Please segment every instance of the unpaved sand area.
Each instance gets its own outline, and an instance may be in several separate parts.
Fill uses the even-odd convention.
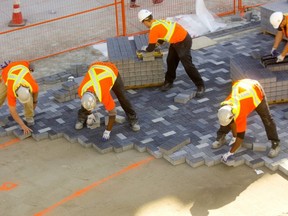
[[[92,148],[84,148],[78,144],[71,144],[63,138],[55,140],[46,140],[37,142],[31,138],[21,141],[9,136],[1,137],[0,148],[0,203],[1,215],[10,216],[44,215],[51,216],[128,216],[132,215],[139,216],[169,216],[244,215],[279,216],[288,215],[288,207],[287,203],[288,185],[287,177],[279,173],[273,173],[264,167],[260,168],[264,173],[259,175],[252,169],[244,165],[234,168],[220,164],[212,167],[202,166],[198,168],[192,168],[185,164],[174,166],[162,159],[155,159],[147,153],[140,153],[135,150],[128,151],[121,153],[110,153],[102,155]]]

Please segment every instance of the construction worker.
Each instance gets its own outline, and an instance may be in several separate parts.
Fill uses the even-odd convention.
[[[273,57],[277,57],[276,63],[281,62],[282,62],[288,52],[288,42],[286,42],[286,44],[284,48],[281,53],[281,55],[277,50],[277,49],[283,38],[283,36],[288,37],[288,15],[285,15],[281,12],[275,12],[271,14],[270,18],[270,22],[274,28],[278,30],[276,34],[272,50],[271,49],[271,54]]]
[[[180,60],[187,74],[197,87],[196,96],[199,98],[203,96],[205,91],[205,87],[204,82],[196,67],[192,62],[191,50],[192,43],[192,39],[188,32],[178,23],[164,20],[157,20],[153,18],[152,14],[149,10],[143,9],[139,11],[138,16],[139,21],[145,25],[146,27],[150,29],[149,36],[149,43],[147,48],[145,47],[141,48],[145,51],[150,52],[154,51],[155,47],[159,44],[166,42],[170,43],[167,59],[167,70],[164,83],[160,90],[166,91],[172,88],[174,80],[176,79],[176,70]]]
[[[96,107],[96,100],[102,103],[108,112],[109,118],[107,126],[104,132],[102,137],[102,141],[107,141],[110,137],[110,133],[114,124],[117,112],[116,111],[115,103],[110,92],[111,88],[115,94],[128,119],[128,120],[133,131],[139,131],[140,127],[136,113],[132,107],[131,103],[127,99],[125,95],[124,87],[123,82],[119,73],[115,65],[109,62],[95,62],[90,65],[88,71],[79,87],[78,92],[81,99],[81,107],[78,112],[78,119],[75,126],[76,130],[82,129],[88,117]]]
[[[217,136],[216,141],[212,144],[212,148],[216,149],[220,147],[226,143],[225,136],[231,129],[233,137],[229,144],[232,146],[229,152],[228,152],[222,156],[222,160],[225,164],[231,156],[238,150],[241,145],[244,138],[245,133],[247,125],[247,119],[250,113],[251,113],[255,110],[260,117],[264,125],[266,132],[267,138],[272,142],[272,146],[268,154],[268,156],[272,158],[278,156],[280,149],[280,141],[277,132],[275,123],[271,115],[265,94],[263,89],[258,81],[250,79],[243,79],[233,83],[232,90],[231,94],[227,97],[225,101],[221,103],[221,107],[218,111],[218,117],[220,125],[220,128],[217,132]]]
[[[27,61],[22,61],[12,62],[8,61],[1,65],[2,71],[2,77],[0,87],[1,90],[0,95],[0,105],[1,107],[7,97],[8,106],[12,117],[19,125],[22,129],[25,135],[33,131],[28,126],[34,125],[34,110],[36,107],[38,100],[38,92],[39,90],[38,85],[32,76],[30,72],[34,71],[33,70],[33,66]],[[19,116],[16,109],[16,102],[17,100],[24,105],[24,115],[27,126]]]

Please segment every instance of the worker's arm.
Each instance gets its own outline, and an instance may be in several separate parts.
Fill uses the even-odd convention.
[[[286,44],[281,54],[284,58],[288,52],[288,42],[286,42]]]
[[[116,114],[117,114],[116,108],[114,108],[110,111],[108,111],[108,113],[109,117],[107,126],[104,132],[102,137],[102,141],[104,141],[104,142],[109,140],[110,138],[110,134],[114,124],[116,118]]]
[[[22,129],[24,133],[24,134],[28,134],[28,133],[32,132],[32,129],[31,129],[25,125],[25,124],[21,118],[19,116],[16,109],[16,106],[9,106],[9,109],[11,114],[13,118],[19,125]]]
[[[283,32],[278,30],[276,35],[275,38],[273,46],[274,49],[277,49],[279,45],[283,38]]]
[[[36,107],[38,102],[38,92],[32,94],[33,100],[33,109],[35,110]]]
[[[243,132],[237,133],[236,126],[236,124],[234,120],[230,125],[233,136],[234,137],[236,137],[236,139],[234,143],[232,145],[232,149],[231,147],[230,152],[234,154],[241,146],[242,143],[244,139],[245,133],[246,132]]]

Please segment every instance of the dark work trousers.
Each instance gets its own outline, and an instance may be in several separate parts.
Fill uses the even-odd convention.
[[[176,78],[176,70],[180,60],[187,74],[193,82],[197,87],[203,86],[204,88],[204,83],[202,78],[200,74],[195,66],[192,61],[191,49],[192,43],[192,39],[191,37],[188,33],[186,37],[182,42],[174,43],[176,44],[170,44],[167,59],[166,58],[167,64],[167,71],[165,77],[165,82],[172,83]]]
[[[264,125],[266,133],[268,140],[275,141],[280,141],[278,137],[277,128],[276,130],[276,125],[271,115],[268,103],[266,97],[264,97],[264,98],[255,110],[260,117]],[[219,140],[222,136],[228,134],[231,129],[229,125],[227,126],[220,126],[220,128],[217,132],[217,140]]]
[[[118,76],[112,88],[112,90],[116,96],[127,117],[130,124],[131,125],[132,125],[138,122],[138,120],[137,115],[132,106],[130,102],[126,97],[124,86],[124,85],[121,77],[119,73]],[[85,123],[87,119],[87,116],[91,114],[93,112],[86,110],[82,105],[81,107],[78,111],[78,121]]]

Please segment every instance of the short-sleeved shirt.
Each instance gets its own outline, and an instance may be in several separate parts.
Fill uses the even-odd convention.
[[[152,22],[160,22],[164,23],[162,24],[157,25],[152,28],[150,28],[149,37],[149,44],[153,44],[157,43],[158,39],[164,38],[167,32],[167,30],[164,25],[166,23],[170,22],[171,21],[161,20],[156,20]],[[176,23],[175,23],[176,25],[173,33],[170,39],[170,41],[166,41],[170,43],[172,43],[170,44],[177,43],[183,41],[186,37],[188,33],[180,24]]]
[[[115,107],[115,103],[110,92],[110,91],[114,84],[113,80],[109,77],[110,78],[106,78],[99,81],[102,94],[102,98],[98,98],[99,100],[104,106],[107,111],[112,111]],[[108,67],[112,70],[116,77],[118,76],[118,70],[115,65],[109,62],[96,62],[91,64],[88,70],[89,71],[96,65],[102,65]],[[82,97],[83,92],[82,90],[86,83],[90,82],[91,79],[89,73],[86,73],[78,89],[78,94],[81,99]],[[99,69],[94,69],[93,74],[94,72],[96,76],[102,75],[100,74],[106,71],[105,70]],[[92,92],[92,93],[96,94],[93,86],[91,85],[86,91]]]
[[[15,89],[13,89],[14,80],[12,80],[8,79],[9,74],[12,73],[16,75],[20,74],[20,70],[14,70],[13,67],[16,66],[21,65],[29,70],[29,64],[31,64],[27,61],[18,61],[20,62],[15,62],[9,63],[9,65],[3,69],[2,74],[2,78],[5,83],[7,87],[7,101],[9,106],[14,107],[16,106],[16,102]],[[29,72],[22,78],[25,80],[30,84],[31,88],[31,93],[37,93],[39,90],[38,84],[37,83],[32,76],[30,72]]]

